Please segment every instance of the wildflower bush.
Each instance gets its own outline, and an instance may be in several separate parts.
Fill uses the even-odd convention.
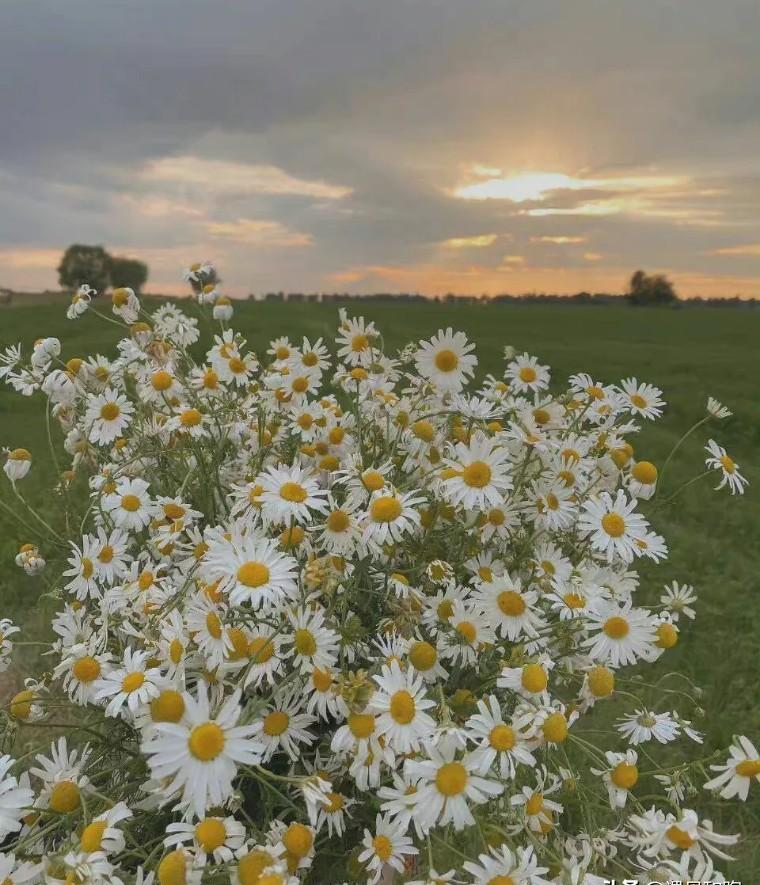
[[[228,326],[233,308],[208,264],[187,271],[194,296],[186,312],[167,304],[148,314],[130,289],[115,289],[110,316],[87,285],[74,295],[68,316],[92,314],[124,328],[117,355],[61,360],[61,342],[51,337],[5,351],[0,373],[21,395],[45,394],[49,421],[61,424],[70,463],[60,466],[61,519],[33,510],[22,492],[34,456],[22,447],[6,453],[3,503],[31,533],[15,561],[57,601],[45,672],[32,674],[0,714],[0,882],[286,885],[347,882],[468,883],[472,885],[599,885],[606,879],[725,881],[720,871],[739,835],[719,833],[699,811],[704,790],[743,801],[760,773],[760,753],[740,735],[726,753],[701,746],[697,688],[675,673],[648,677],[645,668],[672,649],[694,615],[695,591],[668,574],[654,587],[638,578],[638,560],[666,561],[667,543],[656,531],[657,509],[708,476],[736,495],[747,486],[738,464],[710,438],[703,473],[679,488],[662,486],[672,455],[659,467],[635,454],[631,441],[642,422],[659,419],[665,406],[660,389],[630,378],[611,385],[578,373],[563,392],[552,391],[549,367],[506,348],[504,374],[473,387],[475,346],[451,328],[388,356],[375,324],[342,314],[335,344],[278,338],[259,356]],[[0,663],[7,668],[17,645],[36,642],[7,619],[0,622]],[[731,413],[711,398],[704,418],[681,438]],[[617,697],[617,719],[604,710]]]

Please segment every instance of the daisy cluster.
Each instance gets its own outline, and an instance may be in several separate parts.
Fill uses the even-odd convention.
[[[504,371],[473,386],[478,357],[465,334],[448,329],[387,356],[374,323],[342,314],[335,342],[278,337],[258,356],[228,324],[232,309],[209,265],[196,265],[186,274],[196,296],[187,313],[167,304],[148,314],[132,290],[115,289],[110,320],[126,326],[116,357],[63,358],[58,339],[39,339],[27,359],[14,347],[3,355],[0,375],[24,396],[42,390],[70,460],[60,480],[61,520],[27,509],[25,518],[47,540],[22,546],[16,562],[31,575],[43,574],[60,607],[53,620],[47,672],[30,679],[2,713],[4,755],[0,760],[0,882],[280,885],[343,882],[466,883],[470,885],[599,885],[605,877],[713,879],[737,837],[720,833],[692,807],[701,787],[743,799],[760,774],[760,754],[746,737],[739,738],[708,784],[701,735],[692,725],[697,692],[658,674],[653,685],[630,668],[667,655],[694,614],[694,588],[674,581],[655,593],[638,578],[639,561],[665,561],[668,547],[645,513],[656,514],[659,471],[631,442],[642,423],[659,418],[665,406],[660,389],[632,378],[611,385],[579,373],[559,392],[550,388],[550,370],[533,356],[506,351]],[[734,493],[746,486],[736,462],[711,440],[706,468]],[[19,501],[33,455],[21,448],[8,452],[4,470]],[[68,308],[71,319],[98,310],[103,300],[82,286]],[[0,662],[9,664],[19,627],[0,621]],[[722,420],[729,411],[711,399],[705,420]],[[51,729],[58,735],[47,751],[34,742]],[[678,744],[662,764],[655,761],[660,745]],[[615,696],[617,720],[602,709]]]

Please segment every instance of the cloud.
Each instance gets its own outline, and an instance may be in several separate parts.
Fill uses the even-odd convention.
[[[442,245],[446,248],[460,249],[469,248],[482,248],[490,246],[497,240],[497,234],[484,234],[467,237],[454,237],[443,241]]]
[[[743,256],[760,257],[760,243],[746,244],[730,247],[725,247],[713,250],[712,254],[718,255],[737,256]]]
[[[587,242],[587,238],[583,236],[574,236],[560,235],[548,236],[533,236],[530,238],[531,242],[540,243],[547,243],[561,245],[579,244]]]
[[[222,192],[230,192],[309,197],[321,200],[339,200],[351,193],[351,188],[330,184],[321,180],[307,180],[296,177],[275,166],[217,160],[187,155],[174,157],[166,157],[151,161],[146,165],[141,174],[143,181],[200,186]]]
[[[242,218],[232,222],[211,222],[206,225],[206,229],[212,238],[230,240],[261,248],[288,248],[313,246],[313,240],[311,235],[289,229],[278,221]]]

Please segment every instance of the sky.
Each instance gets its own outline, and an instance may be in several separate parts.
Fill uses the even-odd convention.
[[[757,0],[257,0],[5,0],[0,6],[0,287],[30,290],[57,287],[55,268],[64,248],[72,242],[102,243],[113,253],[140,258],[150,265],[149,291],[183,292],[182,268],[199,260],[218,266],[226,292],[315,291],[458,293],[621,291],[635,268],[669,274],[681,295],[760,297],[760,10]]]

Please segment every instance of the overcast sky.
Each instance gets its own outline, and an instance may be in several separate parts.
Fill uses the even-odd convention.
[[[0,286],[30,289],[56,286],[55,264],[69,242],[103,243],[110,251],[147,260],[152,291],[178,291],[183,266],[202,259],[218,264],[228,292],[317,290],[459,292],[619,290],[636,267],[671,273],[681,294],[760,295],[760,3],[753,0],[307,0],[4,0],[0,6]]]

